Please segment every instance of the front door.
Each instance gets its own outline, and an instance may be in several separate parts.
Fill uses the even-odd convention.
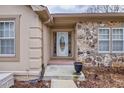
[[[56,43],[57,41],[56,46],[57,56],[68,56],[68,32],[57,32],[57,37],[56,41],[57,39]]]

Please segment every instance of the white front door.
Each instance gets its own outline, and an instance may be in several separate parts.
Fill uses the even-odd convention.
[[[57,51],[56,49],[57,53],[57,56],[68,56],[68,32],[57,32],[57,37],[56,41],[57,40],[56,46],[57,48],[56,47]]]

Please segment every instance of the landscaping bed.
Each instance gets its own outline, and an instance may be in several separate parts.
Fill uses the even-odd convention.
[[[112,87],[117,88],[124,88],[124,68],[118,68],[104,67],[101,67],[97,68],[84,68],[83,71],[84,74],[86,79],[85,81],[75,81],[75,82],[77,86],[77,87],[84,88],[114,88]]]
[[[51,81],[39,80],[25,81],[19,81],[15,80],[14,84],[15,85],[10,87],[13,88],[50,88],[51,84]]]

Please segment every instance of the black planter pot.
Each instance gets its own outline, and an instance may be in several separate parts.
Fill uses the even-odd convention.
[[[82,69],[82,63],[80,62],[74,62],[74,66],[76,73],[76,74],[80,74],[80,73]]]

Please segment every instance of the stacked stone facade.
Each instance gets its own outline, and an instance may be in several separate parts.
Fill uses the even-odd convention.
[[[117,28],[122,27],[120,28],[124,27],[124,23],[123,22],[113,21],[104,21],[102,22],[98,21],[94,22],[88,21],[90,22],[86,21],[88,22],[84,22],[78,23],[76,25],[76,35],[77,39],[76,37],[77,43],[76,41],[77,45],[77,60],[79,61],[83,61],[85,66],[112,66],[113,63],[120,63],[124,64],[124,54],[122,53],[99,53],[98,48],[98,29],[101,28],[110,28],[119,27]]]

